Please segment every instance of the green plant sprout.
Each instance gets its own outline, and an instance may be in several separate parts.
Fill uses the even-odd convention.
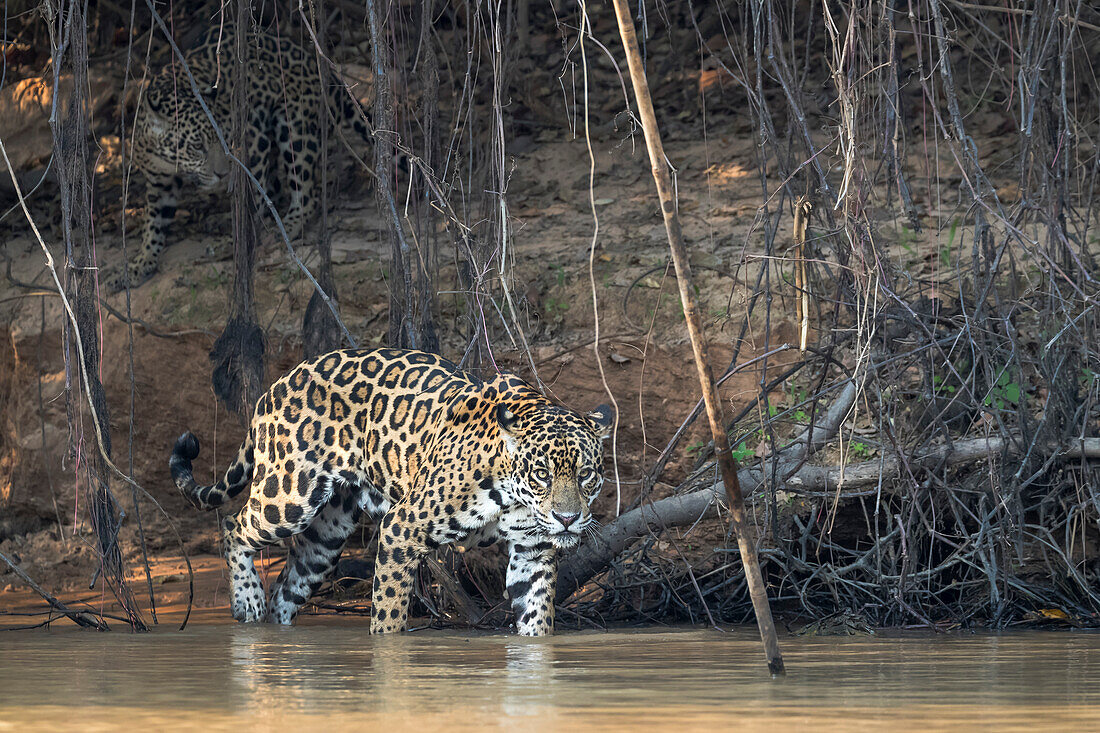
[[[870,448],[862,442],[858,441],[852,441],[849,444],[850,453],[858,457],[864,458],[870,455]]]
[[[951,254],[953,250],[953,245],[956,235],[959,221],[957,217],[952,219],[948,240],[944,246],[940,248],[939,257],[940,261],[943,266],[948,267],[951,265]]]
[[[743,462],[755,455],[755,451],[747,447],[743,441],[731,450],[731,455],[736,462]]]
[[[956,387],[946,383],[944,377],[935,373],[932,377],[933,388],[934,392],[941,395],[944,394],[950,395],[956,393]]]
[[[907,226],[902,224],[898,232],[897,239],[899,245],[907,252],[911,255],[915,255],[916,251],[913,245],[918,238],[917,233]]]
[[[1002,411],[1009,404],[1015,406],[1019,404],[1021,397],[1021,389],[1019,384],[1011,378],[1008,370],[1004,369],[1000,373],[996,383],[985,397],[983,403],[988,407],[990,406]]]

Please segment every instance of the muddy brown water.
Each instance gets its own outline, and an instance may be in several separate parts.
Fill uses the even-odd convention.
[[[512,730],[636,729],[835,730],[1099,730],[1100,718],[1100,634],[1030,632],[1006,634],[790,638],[781,640],[790,673],[784,680],[769,679],[753,628],[722,632],[693,630],[568,633],[546,639],[524,639],[509,635],[427,632],[382,638],[370,637],[360,628],[314,626],[295,628],[237,625],[192,628],[182,633],[164,629],[143,635],[70,631],[0,633],[0,730],[276,730],[448,731],[490,727]]]

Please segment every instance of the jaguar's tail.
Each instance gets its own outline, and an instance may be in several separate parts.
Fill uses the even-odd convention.
[[[192,469],[192,460],[198,456],[200,448],[198,440],[189,432],[183,434],[177,440],[170,458],[169,465],[174,482],[178,488],[191,504],[200,509],[209,510],[220,506],[240,493],[251,481],[254,466],[253,457],[254,444],[251,429],[239,452],[237,458],[225,472],[223,479],[212,485],[202,486],[195,481]]]

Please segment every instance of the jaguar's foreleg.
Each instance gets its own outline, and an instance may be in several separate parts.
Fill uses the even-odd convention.
[[[150,278],[158,270],[160,256],[166,245],[168,231],[175,218],[179,192],[182,182],[178,176],[163,176],[147,175],[146,209],[141,248],[107,284],[110,292],[119,292],[127,287],[136,288]]]
[[[540,636],[552,634],[554,626],[554,606],[557,571],[557,552],[548,542],[537,542],[531,545],[512,542],[510,546],[510,557],[506,577],[506,583],[514,614],[517,631],[522,636]]]

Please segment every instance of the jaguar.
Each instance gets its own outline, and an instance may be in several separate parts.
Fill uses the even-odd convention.
[[[246,438],[224,476],[212,485],[199,485],[192,474],[200,443],[189,431],[177,439],[168,464],[175,484],[193,506],[208,510],[221,506],[250,486],[249,497],[240,510],[221,521],[223,550],[231,577],[230,611],[238,621],[289,624],[334,568],[347,540],[365,514],[378,523],[370,631],[376,634],[406,629],[414,574],[423,556],[453,542],[468,547],[505,542],[509,556],[505,579],[518,634],[535,636],[553,633],[554,597],[559,554],[575,546],[594,523],[591,507],[603,484],[603,442],[613,427],[612,409],[604,404],[584,415],[553,402],[512,373],[483,380],[435,354],[382,348],[339,350],[305,361],[278,380],[257,400]],[[267,599],[254,563],[256,552],[282,540],[289,545],[288,558]]]
[[[248,167],[275,204],[283,203],[281,214],[290,241],[298,239],[315,205],[314,187],[321,144],[322,103],[327,96],[337,121],[349,124],[363,141],[370,141],[370,129],[332,72],[321,83],[314,59],[290,39],[253,28],[248,39],[249,58],[247,99],[248,113],[244,134]],[[140,250],[107,284],[112,292],[140,285],[156,272],[182,191],[217,192],[225,187],[232,166],[181,64],[171,62],[155,75],[143,93],[136,117],[132,153],[133,166],[146,181],[146,205]],[[188,67],[216,123],[227,135],[232,115],[232,56],[237,36],[236,24],[228,22],[207,27],[185,54]]]

